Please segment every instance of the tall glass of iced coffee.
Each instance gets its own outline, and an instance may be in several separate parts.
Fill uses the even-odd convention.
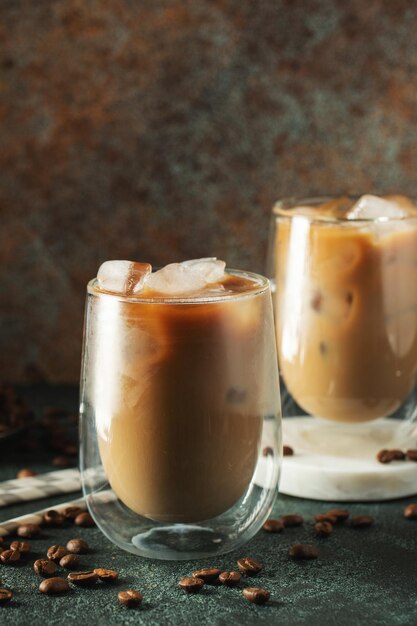
[[[333,454],[366,455],[374,460],[378,449],[409,446],[416,414],[417,352],[417,210],[413,202],[402,196],[366,196],[355,197],[288,199],[277,203],[273,210],[273,222],[270,252],[270,271],[275,280],[276,333],[280,367],[286,394],[283,404],[283,415],[315,416],[314,427],[298,446],[312,446]]]
[[[225,269],[225,264],[215,259],[202,259],[171,265],[152,273],[150,265],[125,261],[106,262],[88,286],[82,382],[82,480],[89,507],[98,525],[109,538],[128,551],[153,558],[184,559],[229,551],[248,540],[266,520],[276,494],[280,463],[280,408],[278,375],[269,280],[257,275]]]

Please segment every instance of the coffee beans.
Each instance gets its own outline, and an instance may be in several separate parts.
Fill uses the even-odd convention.
[[[82,527],[90,527],[95,526],[95,523],[90,513],[86,512],[82,512],[77,515],[74,520],[75,525]]]
[[[69,582],[75,585],[85,587],[89,586],[93,586],[97,581],[98,577],[97,573],[93,570],[89,571],[79,572],[73,572],[68,574],[67,578]]]
[[[408,460],[416,462],[417,460],[417,449],[410,449],[406,451],[406,456]]]
[[[243,574],[251,576],[251,575],[255,575],[262,570],[262,564],[255,559],[248,557],[238,559],[237,564],[239,569]]]
[[[243,589],[243,595],[247,601],[260,605],[266,604],[270,598],[270,592],[262,588],[253,587],[250,587]]]
[[[62,568],[70,570],[77,569],[80,563],[80,561],[79,557],[74,554],[67,554],[60,559],[59,564]]]
[[[40,530],[39,525],[28,523],[27,524],[23,524],[18,527],[16,533],[19,537],[26,538],[34,538],[39,536],[40,534]]]
[[[65,508],[62,512],[62,514],[66,520],[68,520],[73,521],[78,515],[78,514],[83,512],[82,508],[78,506],[72,506]]]
[[[374,523],[374,519],[370,516],[366,515],[362,515],[354,517],[351,520],[351,526],[354,528],[359,528],[357,529],[370,527]]]
[[[61,526],[64,522],[65,518],[62,514],[55,510],[48,510],[43,516],[43,524],[47,526],[57,527]]]
[[[334,524],[338,521],[336,516],[333,515],[329,513],[325,513],[323,514],[315,514],[314,518],[316,522],[329,522],[330,524]]]
[[[34,570],[37,575],[44,577],[48,577],[53,576],[56,572],[57,567],[54,562],[46,559],[39,559],[34,562]]]
[[[56,595],[68,592],[69,588],[68,581],[63,578],[59,577],[51,577],[53,578],[48,578],[42,581],[39,587],[39,592],[49,595]]]
[[[288,514],[290,515],[285,515],[281,517],[281,519],[284,525],[284,527],[295,527],[300,526],[304,523],[304,519],[302,516],[295,514]]]
[[[56,562],[60,561],[60,559],[66,555],[67,555],[67,550],[64,546],[58,545],[54,545],[47,549],[47,555],[48,559]]]
[[[377,453],[376,457],[379,462],[385,464],[391,463],[392,461],[399,460],[404,460],[406,457],[405,453],[401,450],[397,449],[382,449]]]
[[[296,560],[305,560],[316,559],[319,555],[319,550],[315,546],[308,544],[295,544],[290,547],[288,551],[288,555],[292,558]]]
[[[327,510],[327,515],[329,515],[336,518],[336,523],[344,522],[347,518],[348,519],[350,512],[346,509],[339,509],[335,508],[328,511]]]
[[[230,587],[234,587],[238,585],[241,579],[241,575],[237,572],[231,571],[233,572],[222,572],[219,576],[219,581],[224,585]]]
[[[141,593],[135,590],[130,589],[126,591],[120,591],[118,594],[118,599],[120,603],[128,608],[136,608],[141,604],[143,597]]]
[[[206,568],[193,572],[192,575],[195,578],[200,578],[206,583],[212,583],[218,580],[219,575],[221,572],[221,570],[214,568]]]
[[[284,529],[284,524],[282,520],[280,519],[272,519],[272,518],[268,520],[263,524],[263,530],[270,533],[281,533]]]
[[[291,456],[295,453],[294,452],[293,448],[287,445],[284,445],[283,448],[283,456]]]
[[[11,542],[10,547],[11,550],[17,550],[20,552],[21,556],[26,554],[30,552],[31,547],[29,543],[28,542],[15,540]]]
[[[0,605],[4,605],[8,603],[12,599],[13,595],[12,591],[9,590],[4,588],[0,588]]]
[[[74,444],[68,444],[63,447],[63,451],[65,454],[66,455],[71,456],[75,456],[78,454],[79,450],[78,446]]]
[[[95,568],[94,571],[95,573],[102,582],[109,583],[116,581],[118,578],[118,572],[114,570],[110,569],[100,568]]]
[[[321,522],[317,522],[314,526],[314,531],[317,537],[327,537],[331,534],[333,533],[333,525],[328,521],[323,521]]]
[[[19,471],[16,476],[19,479],[21,479],[29,477],[33,477],[37,475],[37,472],[27,468],[26,468],[19,470]]]
[[[68,552],[75,554],[86,554],[88,551],[89,547],[87,542],[82,539],[78,538],[74,538],[69,541],[66,545]]]
[[[179,582],[179,586],[187,593],[198,593],[202,589],[204,585],[204,581],[202,578],[192,577],[186,577],[182,578]]]
[[[61,455],[54,457],[52,460],[52,466],[62,468],[69,467],[71,463],[70,459],[66,456],[62,455]]]
[[[417,504],[413,503],[406,506],[403,513],[405,518],[413,520],[417,519]]]
[[[0,555],[0,560],[2,564],[6,565],[10,565],[15,563],[20,560],[20,554],[19,550],[12,550],[8,549],[10,550],[4,550]]]

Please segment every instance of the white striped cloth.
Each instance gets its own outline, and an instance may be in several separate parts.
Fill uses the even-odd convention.
[[[30,477],[20,479],[16,479],[0,482],[0,507],[18,503],[21,503],[56,495],[75,492],[81,489],[79,469],[71,468],[70,469],[58,470]]]

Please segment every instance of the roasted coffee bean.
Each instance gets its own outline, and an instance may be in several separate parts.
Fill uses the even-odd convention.
[[[382,449],[377,453],[376,458],[380,463],[385,464],[391,463],[394,459],[392,455],[390,450],[386,449]]]
[[[317,522],[329,522],[330,524],[334,524],[338,521],[336,516],[331,514],[332,513],[326,512],[328,513],[314,515],[314,520]]]
[[[217,581],[221,570],[216,568],[204,568],[199,570],[192,573],[193,578],[200,578],[206,583],[212,583]]]
[[[200,591],[204,585],[204,581],[200,578],[190,577],[185,577],[179,581],[179,585],[185,592],[190,593],[196,593]]]
[[[274,453],[272,448],[269,446],[263,448],[262,453],[264,457],[269,456],[273,456]]]
[[[39,591],[45,594],[50,595],[56,595],[68,592],[69,588],[68,581],[63,578],[59,577],[51,577],[53,578],[48,578],[42,581],[39,587]]]
[[[226,586],[230,587],[234,587],[238,585],[241,579],[241,575],[237,572],[231,571],[233,572],[222,572],[219,576],[219,581]]]
[[[72,456],[76,456],[78,453],[79,449],[77,445],[73,444],[68,444],[64,446],[63,451],[65,455]]]
[[[383,449],[378,452],[376,457],[379,462],[385,464],[389,463],[396,460],[404,460],[406,457],[405,453],[401,450],[397,449]]]
[[[408,519],[414,520],[417,519],[417,504],[413,503],[410,503],[412,504],[407,505],[404,510],[404,517]]]
[[[58,527],[62,526],[65,520],[64,516],[59,512],[55,510],[48,510],[43,516],[43,524],[47,526],[56,527]]]
[[[44,577],[49,577],[54,575],[57,569],[56,564],[52,561],[45,559],[39,559],[34,562],[34,570],[37,575]]]
[[[319,550],[315,546],[308,544],[294,544],[289,548],[288,553],[290,557],[296,560],[305,560],[314,559],[319,556]]]
[[[27,478],[29,477],[33,477],[37,475],[37,472],[33,470],[26,468],[20,470],[19,471],[16,476],[19,479]]]
[[[0,557],[0,561],[5,565],[13,564],[20,560],[20,554],[19,550],[15,550],[9,549],[10,550],[5,550],[1,552]]]
[[[371,516],[365,515],[361,515],[359,516],[353,517],[351,520],[351,526],[354,528],[365,528],[369,527],[374,524],[374,520]]]
[[[63,557],[68,554],[67,553],[67,549],[63,546],[59,545],[54,545],[50,547],[49,547],[47,551],[47,558],[52,561],[58,562]]]
[[[294,451],[292,447],[287,445],[284,445],[283,448],[283,456],[292,456],[294,453]]]
[[[252,587],[248,587],[242,590],[243,595],[248,602],[254,603],[258,605],[262,605],[266,603],[270,598],[270,592],[265,589],[261,588]]]
[[[392,449],[390,451],[395,461],[396,460],[405,460],[406,456],[406,455],[402,450],[398,449]]]
[[[118,599],[121,604],[129,608],[135,608],[139,606],[142,602],[143,597],[141,593],[135,590],[130,589],[126,591],[120,591],[118,594]]]
[[[284,525],[284,527],[294,527],[301,526],[304,522],[304,521],[303,517],[297,514],[288,514],[290,515],[285,515],[281,517],[281,519]]]
[[[94,571],[102,582],[109,583],[116,581],[118,578],[118,572],[114,570],[110,569],[100,568],[95,568]]]
[[[11,550],[17,550],[20,552],[21,556],[23,556],[30,552],[31,548],[30,544],[28,542],[15,540],[16,541],[11,542],[10,547]]]
[[[59,565],[65,569],[71,570],[75,570],[79,567],[80,561],[79,557],[74,554],[67,554],[60,559],[59,564]]]
[[[89,586],[93,586],[97,582],[98,578],[97,572],[96,574],[94,570],[89,571],[77,572],[70,573],[67,577],[68,581],[75,585],[84,587]]]
[[[28,523],[27,524],[23,524],[18,527],[16,533],[19,537],[26,538],[34,538],[39,536],[40,534],[40,529],[39,525]]]
[[[263,530],[270,533],[281,533],[284,529],[284,524],[282,520],[280,519],[273,519],[271,518],[266,521],[263,525]]]
[[[347,518],[348,519],[350,512],[346,509],[339,509],[335,508],[330,510],[326,512],[326,514],[336,518],[336,523],[344,522]]]
[[[86,554],[88,551],[89,547],[87,543],[87,542],[82,539],[78,538],[74,538],[74,539],[69,540],[67,544],[66,545],[68,552],[75,554]]]
[[[13,595],[12,591],[9,590],[4,588],[0,588],[0,605],[3,605],[8,603],[12,599]]]
[[[75,525],[82,527],[90,527],[95,526],[95,523],[90,513],[86,512],[82,512],[77,515],[74,520]]]
[[[255,575],[260,572],[262,568],[262,564],[256,560],[250,557],[246,557],[238,560],[237,563],[239,569],[243,574],[248,575]]]
[[[62,512],[62,514],[66,520],[74,520],[78,515],[78,514],[83,512],[82,508],[78,506],[72,506],[65,508]]]
[[[314,526],[314,531],[317,537],[327,537],[331,534],[333,533],[333,525],[328,521],[324,521],[320,522],[317,522]]]
[[[406,455],[407,459],[411,461],[417,461],[417,449],[409,449],[408,451],[407,449]]]
[[[71,463],[70,459],[66,456],[62,455],[58,455],[52,459],[52,465],[55,467],[65,468],[71,465]],[[66,445],[61,443],[58,447],[58,449],[62,448],[62,445]]]

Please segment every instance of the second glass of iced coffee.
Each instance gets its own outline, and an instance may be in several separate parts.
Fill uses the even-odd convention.
[[[330,453],[365,454],[372,460],[379,448],[407,445],[413,432],[416,415],[417,351],[417,209],[412,201],[402,196],[365,196],[358,197],[287,199],[277,203],[274,209],[269,269],[276,282],[276,328],[280,367],[287,394],[284,415],[311,415],[320,420],[321,427],[310,444]]]

